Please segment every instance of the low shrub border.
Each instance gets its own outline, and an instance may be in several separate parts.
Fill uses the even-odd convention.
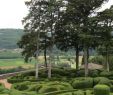
[[[46,93],[43,94],[46,95],[53,95],[60,94],[68,92],[72,92],[77,91],[82,89],[73,89],[71,90],[67,90],[57,91]],[[89,89],[84,89],[84,93],[86,90],[94,90],[91,88]],[[41,94],[40,92],[39,94]]]

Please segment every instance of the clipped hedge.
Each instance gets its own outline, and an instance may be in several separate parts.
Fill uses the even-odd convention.
[[[39,91],[39,93],[46,93],[56,91],[66,90],[70,90],[74,88],[68,83],[64,82],[54,81],[56,82],[49,82],[43,85]]]
[[[105,77],[109,78],[113,77],[113,71],[107,72],[108,71],[104,71],[100,73],[100,74],[101,77]]]
[[[0,95],[7,94],[9,94],[10,91],[4,87],[4,85],[0,83]]]
[[[81,77],[79,78],[77,78],[72,81],[72,83],[71,83],[74,89],[79,89],[88,88],[92,88],[93,86],[93,78],[88,77],[90,78]]]
[[[110,95],[110,90],[109,86],[105,85],[96,85],[94,88],[94,95]]]
[[[93,70],[89,70],[89,75],[87,76],[92,77],[98,77],[100,74],[101,70],[95,70],[97,69]],[[78,70],[74,73],[76,73],[76,77],[85,77],[85,70],[83,69],[79,69],[81,70]]]
[[[94,78],[94,86],[98,84],[104,84],[110,86],[111,85],[111,81],[107,78],[103,77],[98,77]]]
[[[29,91],[34,91],[38,92],[42,87],[42,85],[39,85],[38,84],[30,86]]]
[[[26,90],[30,87],[27,86],[31,84],[29,83],[31,82],[27,81],[25,82],[24,82],[16,84],[13,85],[13,88],[18,90],[21,91]]]

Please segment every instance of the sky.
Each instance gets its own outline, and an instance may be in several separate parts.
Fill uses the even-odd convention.
[[[27,0],[0,0],[0,28],[21,28],[22,30],[23,27],[21,22],[24,16],[25,17],[27,15],[28,11],[27,7],[26,7],[24,2]],[[104,4],[100,10],[103,10],[110,7],[112,4],[113,6],[113,0],[108,0],[110,1],[106,4]]]

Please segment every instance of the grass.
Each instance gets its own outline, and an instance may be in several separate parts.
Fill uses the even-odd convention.
[[[20,66],[24,68],[33,68],[35,63],[36,63],[36,60],[32,60],[31,62],[27,63],[25,63],[23,58],[13,58],[13,59],[0,59],[0,69],[9,69],[9,68],[14,68]],[[59,61],[60,64],[67,63],[71,65],[71,68],[76,68],[76,62],[75,62],[74,58],[71,58],[70,61],[67,59],[66,58],[62,58],[61,56],[59,60],[61,60]],[[39,59],[38,59],[39,61],[38,61],[39,63],[44,63],[44,57],[42,56],[39,57]],[[82,60],[82,56],[81,55],[79,61],[80,61],[80,64]],[[56,60],[56,59],[55,60]],[[81,65],[81,64],[80,65]]]
[[[25,63],[24,60],[20,58],[21,59],[0,59],[0,69],[6,69],[18,67],[20,66],[24,68],[29,68],[34,67],[34,64],[32,63]]]

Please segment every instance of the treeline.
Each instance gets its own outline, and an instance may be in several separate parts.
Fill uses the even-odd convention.
[[[29,14],[25,17],[23,21],[24,27],[24,31],[26,34],[22,36],[21,40],[18,42],[18,46],[23,49],[22,53],[25,57],[25,61],[29,61],[29,58],[35,56],[37,59],[41,51],[44,51],[45,61],[45,63],[46,69],[48,65],[48,78],[51,78],[51,65],[53,62],[54,52],[54,46],[56,46],[59,50],[67,52],[69,50],[73,48],[75,53],[76,59],[75,57],[76,63],[76,69],[79,69],[79,54],[82,50],[83,51],[84,57],[83,63],[85,64],[85,76],[88,76],[89,71],[88,70],[88,60],[90,56],[89,54],[89,50],[91,49],[98,50],[101,55],[105,56],[106,62],[105,66],[104,66],[107,71],[109,71],[109,56],[113,47],[113,37],[112,33],[113,29],[113,6],[100,12],[99,11],[98,9],[106,2],[106,3],[110,0],[57,0],[49,0],[45,1],[41,0],[37,1],[38,0],[34,0],[32,1],[26,2],[27,7],[28,6],[29,10]],[[47,56],[47,51],[49,51],[49,63],[47,63],[46,54]],[[38,78],[38,66],[36,66],[36,78]]]
[[[10,59],[23,58],[20,52],[16,52],[13,50],[2,50],[4,51],[0,51],[0,59]]]
[[[0,29],[0,49],[13,49],[18,48],[17,43],[17,42],[21,37],[23,34],[24,34],[22,29]]]

